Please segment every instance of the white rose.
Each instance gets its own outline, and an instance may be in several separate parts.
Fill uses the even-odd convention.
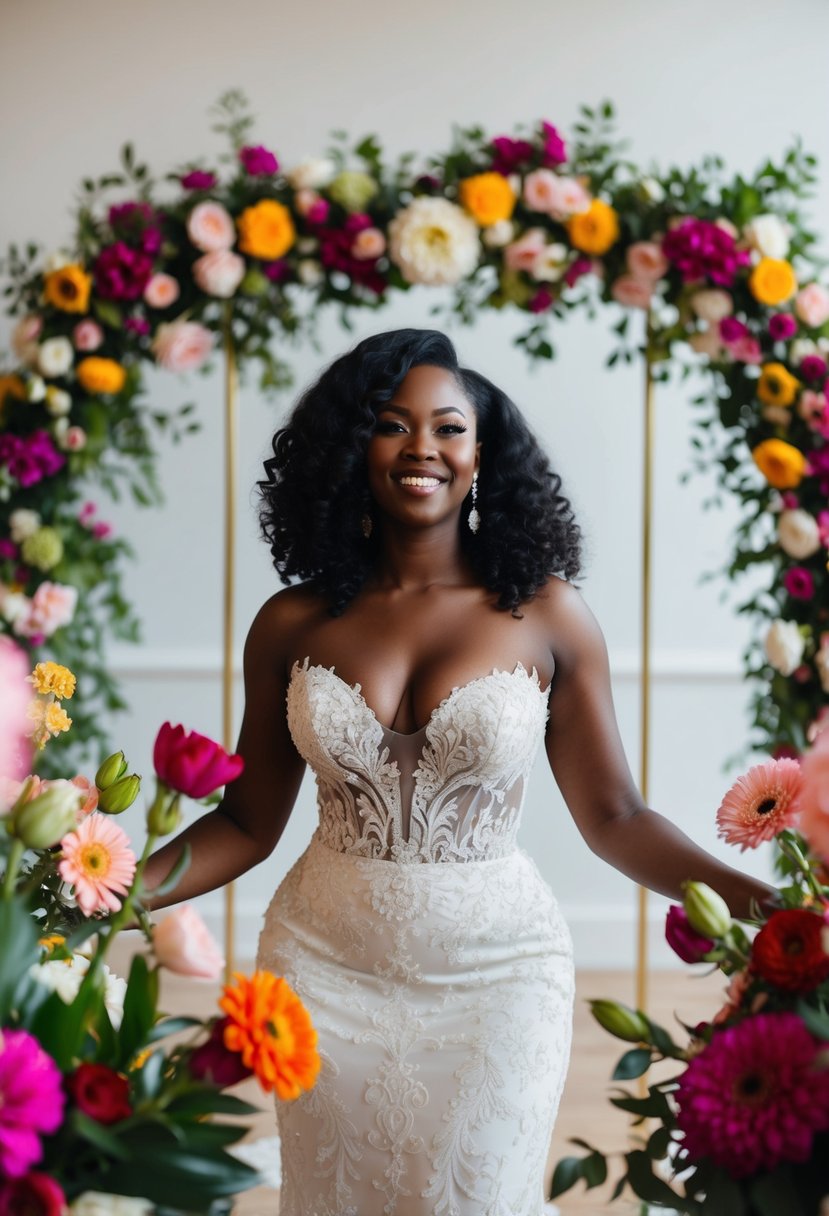
[[[482,234],[482,241],[487,248],[501,248],[508,244],[514,237],[514,226],[510,220],[505,219],[497,222],[483,229]]]
[[[778,259],[786,258],[789,248],[789,228],[778,216],[771,214],[765,214],[756,217],[747,224],[743,231],[745,236],[751,247],[759,252],[762,256]]]
[[[564,244],[552,243],[544,247],[534,261],[531,272],[532,276],[538,281],[555,282],[561,278],[565,270],[568,251]]]
[[[691,296],[690,305],[696,316],[710,324],[717,324],[723,319],[733,313],[733,299],[726,291],[711,288],[697,291]]]
[[[69,1212],[74,1216],[149,1216],[154,1210],[154,1205],[146,1199],[92,1191],[85,1191],[70,1205]]]
[[[11,513],[9,520],[9,529],[11,538],[16,544],[20,544],[28,537],[34,534],[41,525],[41,518],[38,512],[24,508],[19,508]]]
[[[25,387],[26,398],[29,402],[36,403],[43,401],[46,395],[46,386],[42,377],[38,375],[33,375],[28,378]]]
[[[797,560],[804,560],[818,551],[821,547],[820,530],[816,520],[810,513],[802,509],[792,509],[782,511],[778,523],[778,539],[781,546],[786,553]]]
[[[765,652],[770,664],[784,676],[790,676],[800,664],[805,646],[804,638],[795,622],[778,619],[773,622],[765,638]]]
[[[67,337],[53,337],[41,343],[38,349],[38,369],[44,377],[64,376],[71,369],[74,359],[74,351],[71,343]]]
[[[304,258],[297,263],[297,274],[300,281],[307,286],[315,286],[319,284],[324,277],[323,269],[320,263],[314,259]]]
[[[822,688],[824,692],[829,693],[829,644],[823,644],[816,653],[815,658],[815,663],[819,676]]]
[[[329,185],[336,175],[336,167],[332,161],[326,158],[307,158],[286,173],[287,180],[295,190],[308,189],[317,190]]]
[[[66,266],[72,264],[72,259],[65,251],[57,250],[48,255],[45,259],[44,264],[44,274],[47,275],[61,269]]]
[[[68,392],[53,385],[51,385],[45,388],[45,403],[47,411],[54,417],[59,417],[69,413],[72,405],[72,397]]]
[[[453,285],[470,275],[477,266],[480,254],[478,227],[469,215],[458,206],[444,198],[418,197],[394,216],[389,225],[389,255],[407,282],[431,285]]]

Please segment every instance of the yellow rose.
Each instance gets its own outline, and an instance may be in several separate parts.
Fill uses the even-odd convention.
[[[250,256],[269,261],[282,257],[295,242],[295,229],[289,210],[279,202],[269,199],[265,199],[245,209],[236,221],[240,236],[237,248]]]
[[[78,381],[87,392],[95,394],[116,394],[123,389],[126,379],[126,372],[123,366],[111,359],[94,356],[88,356],[77,365],[76,374]]]
[[[44,284],[44,293],[47,301],[60,310],[72,313],[85,313],[88,308],[92,279],[78,264],[70,264],[52,272],[46,276]]]
[[[779,439],[767,439],[751,451],[756,464],[771,486],[781,490],[795,488],[804,477],[806,461],[803,453],[791,444]]]
[[[782,363],[770,363],[763,366],[758,382],[757,391],[758,398],[766,405],[786,407],[792,405],[797,395],[801,383],[788,370]]]
[[[494,172],[487,172],[462,180],[459,185],[459,201],[481,227],[487,227],[510,218],[513,212],[516,200],[515,193],[506,178],[501,174]]]
[[[619,237],[619,225],[617,213],[611,206],[599,199],[592,199],[587,210],[573,215],[567,222],[568,235],[573,246],[588,255],[599,256],[607,252]]]
[[[789,300],[795,295],[798,285],[795,273],[790,263],[786,260],[764,257],[753,270],[748,281],[749,288],[756,301],[770,307],[777,306]]]

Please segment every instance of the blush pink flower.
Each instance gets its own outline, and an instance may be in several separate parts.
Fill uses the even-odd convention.
[[[801,829],[813,849],[829,864],[829,725],[825,725],[822,729],[818,730],[812,747],[802,758]]]
[[[26,772],[29,760],[29,748],[26,742],[28,730],[27,713],[31,697],[31,690],[27,681],[29,666],[25,653],[8,637],[0,636],[0,686],[2,693],[0,700],[0,778],[16,781]]]
[[[664,276],[669,268],[669,263],[662,250],[660,245],[652,241],[638,241],[629,246],[626,257],[627,267],[632,275],[643,280],[655,281]]]
[[[185,904],[175,909],[158,923],[153,929],[153,950],[160,965],[177,974],[207,979],[216,979],[222,972],[224,960],[220,950],[201,917],[191,905]]]
[[[748,364],[758,364],[762,362],[762,352],[759,341],[752,336],[746,335],[739,338],[728,347],[734,361]]]
[[[320,194],[314,189],[305,187],[297,190],[294,196],[294,206],[298,214],[306,218],[312,210],[321,200]]]
[[[683,1147],[692,1162],[707,1158],[737,1179],[768,1171],[785,1162],[805,1162],[811,1153],[814,1135],[829,1129],[829,1068],[819,1062],[820,1043],[812,1037],[802,1020],[795,1013],[767,1013],[745,1019],[715,1033],[710,1043],[690,1061],[675,1094],[678,1106],[677,1123],[684,1135]]]
[[[164,273],[157,273],[152,276],[144,291],[144,300],[150,307],[158,309],[166,309],[176,302],[180,294],[180,287],[178,281],[171,275]]]
[[[625,307],[631,307],[646,310],[650,307],[653,291],[653,282],[649,280],[643,280],[631,274],[622,274],[612,284],[610,290],[613,299]]]
[[[361,261],[378,259],[386,250],[386,239],[382,231],[374,227],[369,227],[358,232],[354,238],[350,251],[352,257]]]
[[[742,852],[774,838],[784,828],[796,826],[802,804],[801,793],[803,781],[800,764],[796,760],[783,758],[769,761],[753,767],[736,781],[726,794],[717,812],[716,818],[719,837],[731,844],[739,845]]]
[[[575,178],[555,174],[546,169],[542,169],[529,174],[524,183],[524,198],[530,208],[548,215],[552,218],[561,221],[568,219],[572,215],[586,211],[590,207],[591,196],[584,186]],[[529,196],[527,189],[530,185]],[[530,198],[535,199],[532,204]]]
[[[185,372],[197,369],[204,364],[211,354],[214,344],[214,338],[210,331],[198,323],[189,321],[177,321],[159,326],[152,347],[157,363],[167,370],[175,372]]]
[[[236,232],[233,220],[228,211],[220,203],[210,200],[206,200],[197,204],[190,213],[186,222],[186,230],[191,243],[203,253],[207,253],[230,249],[235,242]]]
[[[104,333],[102,328],[97,322],[90,318],[86,318],[78,323],[72,331],[72,340],[77,351],[87,353],[97,350],[104,341]]]
[[[42,1158],[41,1136],[56,1131],[62,1122],[65,1099],[58,1067],[33,1036],[24,1030],[1,1029],[0,1034],[0,1176],[19,1179]]]
[[[822,418],[827,405],[827,400],[824,392],[807,389],[801,393],[796,405],[797,413],[811,428],[816,429],[816,425]]]
[[[74,586],[44,581],[36,590],[32,598],[25,626],[20,635],[29,637],[40,636],[49,637],[58,629],[70,623],[74,616],[78,593]]]
[[[225,299],[233,296],[245,274],[245,262],[241,256],[229,250],[223,249],[205,254],[194,262],[192,269],[194,279],[201,290],[214,297]]]
[[[83,820],[97,808],[98,802],[98,788],[84,776],[79,775],[71,779],[70,783],[78,789],[84,796],[84,801],[76,813],[77,822]]]
[[[821,328],[829,318],[829,291],[818,283],[811,283],[801,289],[795,298],[794,309],[797,316],[804,324],[811,328]]]
[[[538,169],[528,174],[524,180],[523,191],[524,202],[529,209],[543,213],[548,213],[559,196],[557,175],[549,169]]]
[[[194,731],[187,733],[182,725],[174,726],[168,722],[160,728],[154,745],[153,762],[157,777],[170,788],[194,799],[200,799],[237,778],[244,768],[244,761],[240,755],[230,755],[216,742]]]
[[[119,911],[122,901],[117,897],[126,895],[135,872],[136,859],[125,832],[108,816],[95,812],[82,821],[73,832],[68,833],[61,841],[62,860],[57,867],[64,881],[74,886],[76,899],[85,916],[90,916],[99,911]]]
[[[504,262],[508,269],[515,270],[521,270],[531,273],[536,262],[546,245],[546,234],[542,228],[530,228],[517,240],[506,246],[504,252]]]

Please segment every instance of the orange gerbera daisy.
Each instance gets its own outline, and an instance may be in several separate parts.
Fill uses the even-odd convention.
[[[800,809],[799,800],[803,781],[800,762],[785,758],[755,766],[737,780],[725,796],[717,812],[718,835],[729,843],[739,845],[742,852],[774,838],[784,828],[796,826]]]
[[[73,884],[78,904],[85,915],[90,916],[97,911],[119,911],[122,902],[117,896],[126,894],[132,881],[136,867],[136,859],[125,832],[106,815],[94,811],[79,823],[75,830],[67,834],[61,841],[62,859],[58,867],[63,881]]]
[[[228,1050],[240,1053],[245,1066],[253,1071],[265,1092],[275,1091],[281,1100],[294,1099],[313,1086],[320,1068],[320,1060],[316,1047],[317,1035],[307,1010],[286,981],[266,971],[257,971],[249,979],[238,973],[234,973],[235,985],[227,985],[218,1004],[230,1020],[224,1032],[224,1042]]]

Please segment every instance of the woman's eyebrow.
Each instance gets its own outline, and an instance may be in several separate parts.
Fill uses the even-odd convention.
[[[408,408],[388,403],[390,404],[384,404],[378,412],[393,412],[406,417],[411,416],[411,412]],[[464,410],[460,407],[453,406],[451,407],[441,407],[432,411],[432,417],[439,416],[451,413],[458,413],[465,417]]]

